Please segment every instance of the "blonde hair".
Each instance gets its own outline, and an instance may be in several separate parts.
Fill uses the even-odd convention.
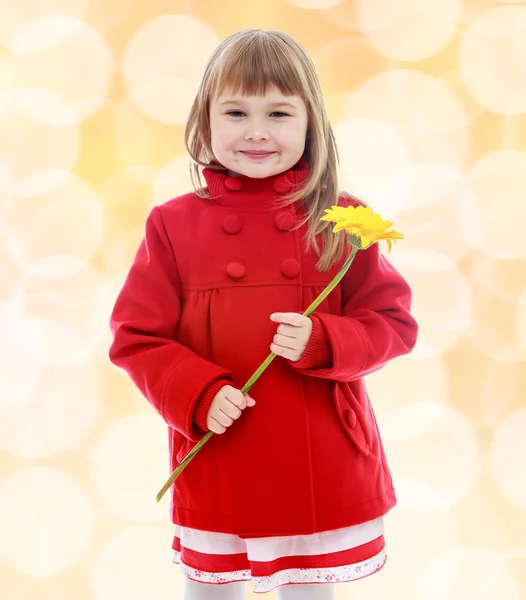
[[[308,118],[308,127],[304,157],[309,165],[309,174],[303,185],[283,200],[285,205],[301,201],[305,207],[305,219],[298,226],[307,223],[306,245],[308,249],[313,247],[319,258],[318,269],[325,270],[342,257],[347,242],[343,235],[333,235],[331,224],[320,220],[324,210],[337,203],[338,193],[337,169],[338,155],[334,135],[327,115],[320,84],[314,64],[304,48],[292,37],[282,32],[247,29],[230,36],[217,47],[208,62],[188,118],[185,130],[185,144],[192,159],[191,176],[195,192],[202,197],[210,197],[202,183],[200,167],[223,169],[210,163],[214,158],[211,146],[210,111],[211,100],[221,94],[225,88],[248,95],[264,95],[270,87],[275,87],[285,95],[297,95],[305,102]],[[317,242],[318,233],[321,237],[323,247],[320,251]]]

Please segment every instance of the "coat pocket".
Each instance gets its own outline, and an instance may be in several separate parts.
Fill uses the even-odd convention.
[[[370,455],[370,433],[368,425],[367,410],[368,399],[364,391],[363,382],[352,382],[352,384],[341,382],[334,382],[333,391],[333,397],[338,415],[341,423],[345,431],[352,441],[359,452],[365,456]],[[353,389],[358,384],[361,389],[357,390]]]

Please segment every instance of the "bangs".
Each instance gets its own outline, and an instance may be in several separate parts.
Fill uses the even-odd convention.
[[[308,95],[304,84],[299,75],[303,71],[298,66],[298,60],[291,50],[282,40],[265,35],[256,35],[244,40],[228,49],[221,58],[219,67],[216,71],[216,80],[212,86],[216,97],[222,94],[226,88],[231,89],[234,94],[264,96],[270,88],[275,87],[283,94],[288,96],[295,95],[300,96],[306,103]]]

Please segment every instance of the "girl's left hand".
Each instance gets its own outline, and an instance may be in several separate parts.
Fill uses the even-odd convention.
[[[280,323],[275,336],[273,342],[270,346],[272,352],[282,357],[295,362],[301,359],[312,332],[312,322],[310,318],[297,313],[273,313],[270,318],[273,321]]]

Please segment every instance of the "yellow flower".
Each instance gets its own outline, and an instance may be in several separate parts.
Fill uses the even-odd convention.
[[[379,214],[373,214],[371,207],[357,206],[359,207],[351,206],[346,207],[338,206],[333,206],[332,209],[325,209],[326,214],[320,219],[326,221],[335,222],[334,233],[344,230],[348,232],[352,245],[358,245],[362,249],[366,248],[371,244],[383,240],[387,241],[388,249],[391,252],[392,242],[403,238],[404,236],[392,229],[393,222],[384,220]]]

